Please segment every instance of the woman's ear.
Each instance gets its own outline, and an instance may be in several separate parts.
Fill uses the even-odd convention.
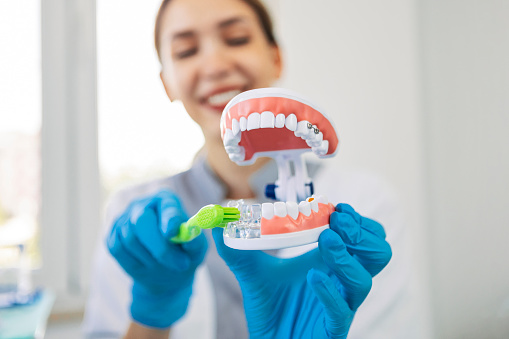
[[[167,95],[170,100],[170,101],[174,101],[173,100],[169,87],[166,83],[164,78],[163,71],[161,71],[160,74],[160,78],[164,87],[165,91]]]

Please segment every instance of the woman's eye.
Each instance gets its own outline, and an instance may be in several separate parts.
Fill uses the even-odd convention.
[[[189,57],[193,55],[197,52],[197,48],[190,48],[192,49],[188,49],[181,51],[175,53],[177,59],[183,59]]]
[[[227,39],[227,41],[228,45],[233,46],[237,46],[247,44],[250,40],[250,38],[248,37],[239,37],[237,38],[233,38]]]

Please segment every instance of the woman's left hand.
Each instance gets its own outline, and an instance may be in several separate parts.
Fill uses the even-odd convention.
[[[251,338],[346,338],[355,313],[370,291],[373,277],[386,266],[392,255],[391,248],[385,240],[385,233],[382,226],[373,220],[362,217],[347,204],[338,204],[330,219],[330,228],[321,233],[318,243],[318,248],[298,257],[287,259],[276,258],[261,251],[242,251],[229,248],[224,245],[221,229],[214,229],[213,233],[218,252],[233,272],[239,282],[243,295],[245,312]]]

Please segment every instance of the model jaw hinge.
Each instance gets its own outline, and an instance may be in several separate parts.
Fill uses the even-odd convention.
[[[265,188],[265,194],[267,198],[287,202],[291,201],[298,202],[305,200],[314,193],[314,188],[311,179],[308,177],[305,163],[301,156],[303,153],[296,153],[292,154],[279,154],[274,157],[277,163],[278,169],[278,179],[275,183],[267,184]]]

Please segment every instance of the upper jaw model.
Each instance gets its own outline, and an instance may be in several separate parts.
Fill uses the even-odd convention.
[[[278,200],[275,204],[270,203],[247,205],[240,201],[230,202],[230,206],[238,207],[242,215],[239,221],[228,224],[224,232],[224,239],[227,246],[238,249],[276,249],[302,245],[317,241],[320,233],[329,226],[329,216],[334,210],[334,206],[328,202],[326,197],[319,195],[313,195],[313,185],[307,174],[306,167],[301,156],[304,152],[312,151],[320,158],[335,156],[339,142],[334,126],[325,113],[308,101],[292,91],[279,88],[263,88],[244,92],[234,97],[223,110],[220,127],[224,145],[230,159],[240,165],[252,164],[258,156],[268,156],[275,159],[278,167],[278,180],[273,184],[266,185],[266,196]]]

